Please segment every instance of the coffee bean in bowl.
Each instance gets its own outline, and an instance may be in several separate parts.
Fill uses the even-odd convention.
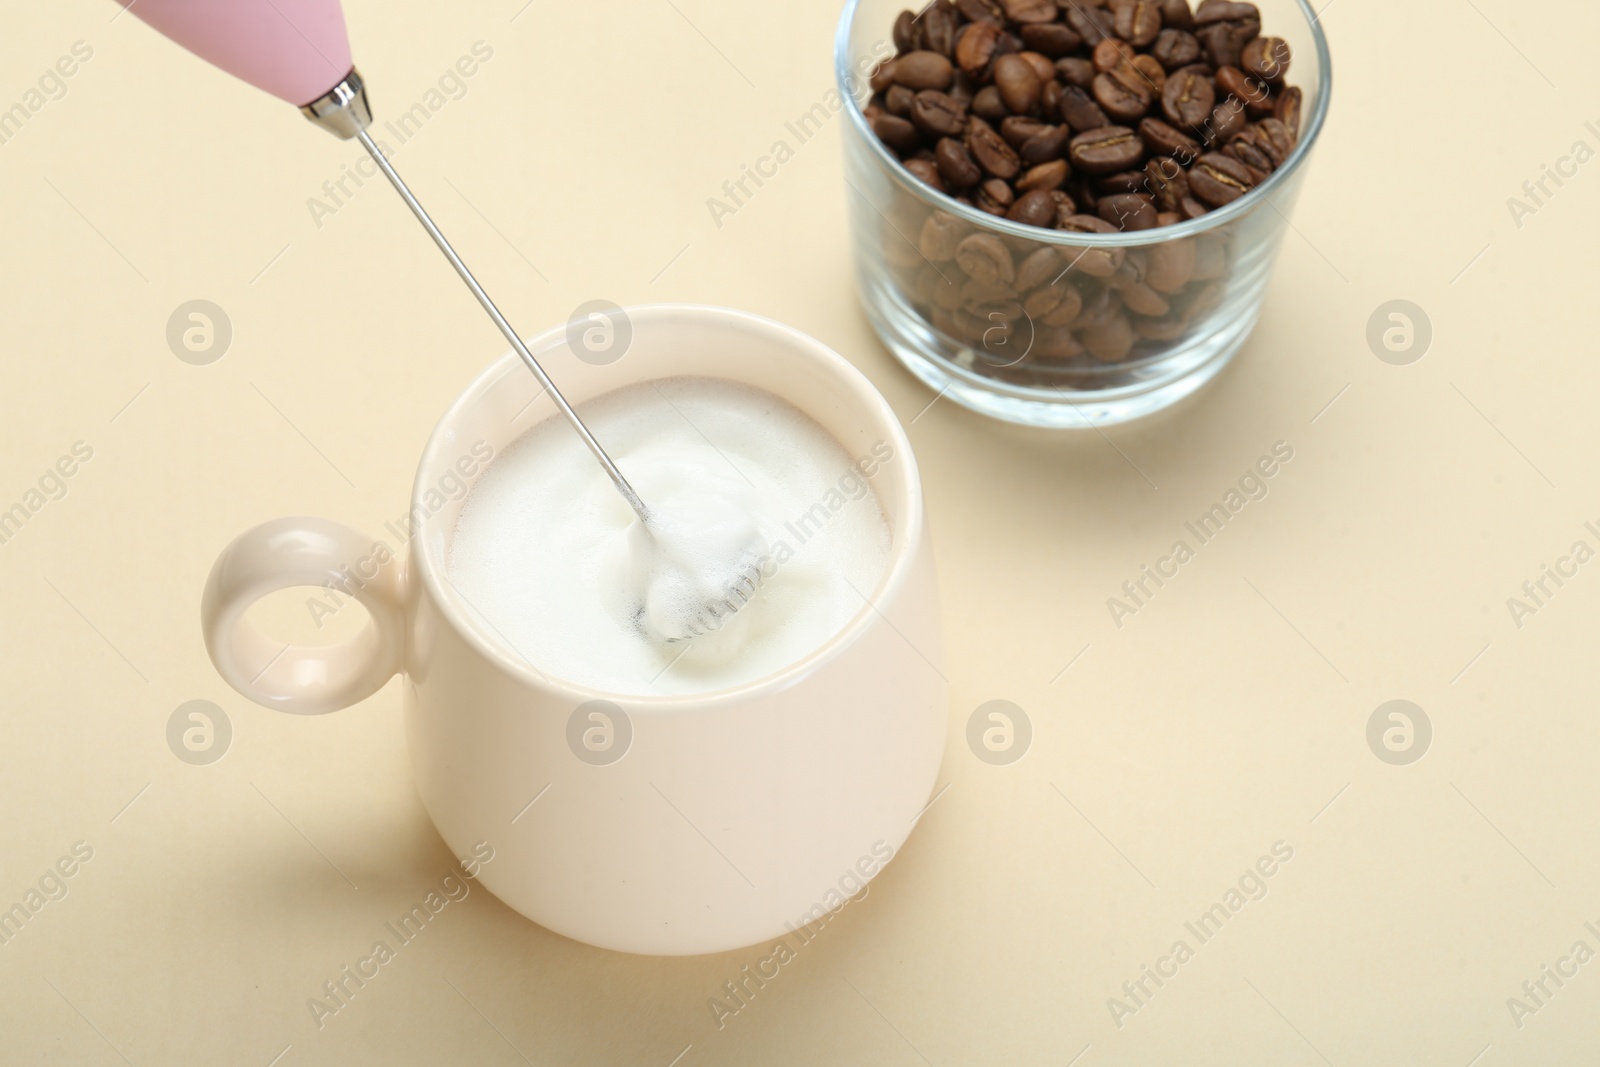
[[[919,13],[904,10],[893,23],[894,54],[873,73],[875,93],[867,106],[873,131],[912,174],[960,202],[1045,228],[1059,228],[1063,216],[1037,209],[1013,217],[1012,206],[1049,180],[1090,205],[1102,194],[1147,196],[1152,205],[1167,200],[1181,222],[1237,200],[1284,163],[1299,137],[1302,91],[1286,82],[1293,56],[1287,40],[1264,35],[1257,5],[1229,0],[1203,0],[1192,11],[1187,0],[937,0]],[[1195,196],[1176,196],[1171,187],[1182,178]],[[1123,215],[1143,228],[1148,212]],[[1036,167],[1063,163],[1040,175]],[[1147,164],[1170,161],[1153,173]]]

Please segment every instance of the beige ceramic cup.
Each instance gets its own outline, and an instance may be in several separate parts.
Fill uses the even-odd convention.
[[[321,518],[284,518],[250,529],[222,552],[208,579],[201,613],[207,648],[220,674],[243,695],[269,708],[306,715],[331,712],[365,699],[400,673],[409,748],[418,791],[441,836],[456,856],[487,840],[496,855],[477,875],[484,886],[517,911],[556,932],[600,947],[646,954],[700,954],[752,945],[818,918],[859,890],[901,846],[931,795],[942,757],[947,705],[934,570],[916,461],[898,420],[869,382],[839,355],[791,328],[740,312],[707,307],[656,306],[631,309],[619,320],[632,337],[615,363],[579,357],[562,328],[530,344],[574,404],[635,382],[684,374],[722,378],[762,388],[786,399],[828,429],[852,457],[878,457],[870,480],[893,533],[888,569],[849,623],[825,645],[777,674],[731,689],[691,696],[622,697],[561,680],[509,646],[450,584],[445,564],[447,543],[468,487],[486,462],[554,408],[513,353],[497,361],[468,388],[438,424],[422,456],[413,493],[413,531],[391,526],[379,540]],[[251,604],[277,589],[331,584],[363,603],[372,621],[360,635],[332,648],[284,647],[260,634],[244,616]]]

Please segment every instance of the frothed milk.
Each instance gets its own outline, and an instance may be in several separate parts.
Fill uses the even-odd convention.
[[[780,670],[822,645],[863,609],[887,565],[892,535],[868,478],[894,455],[881,441],[870,456],[851,457],[825,429],[782,399],[752,387],[709,378],[671,378],[625,387],[580,406],[583,418],[651,509],[656,536],[649,536],[570,427],[558,417],[545,420],[500,453],[469,492],[450,542],[446,561],[451,581],[488,629],[541,672],[620,695],[657,695],[707,692],[746,683]],[[754,544],[764,578],[752,602],[719,629],[685,643],[668,643],[660,637],[666,617],[713,591]]]

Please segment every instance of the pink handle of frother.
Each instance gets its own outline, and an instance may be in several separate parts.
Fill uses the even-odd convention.
[[[125,8],[170,39],[222,69],[296,106],[305,106],[322,97],[350,72],[353,62],[340,0],[115,0]]]

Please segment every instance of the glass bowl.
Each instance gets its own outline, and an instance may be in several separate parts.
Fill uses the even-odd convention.
[[[1269,275],[1309,158],[1325,120],[1330,92],[1329,49],[1313,10],[1305,0],[1257,0],[1263,34],[1286,39],[1294,52],[1287,82],[1303,92],[1297,139],[1281,165],[1240,198],[1197,217],[1150,229],[1091,233],[1036,227],[985,212],[918,180],[873,131],[863,111],[873,94],[869,79],[880,62],[894,55],[893,26],[906,0],[847,0],[836,35],[836,74],[845,112],[845,160],[854,256],[863,306],[881,340],[912,373],[931,388],[968,408],[1009,422],[1051,428],[1102,426],[1138,418],[1177,403],[1217,375],[1247,339],[1260,314]]]

